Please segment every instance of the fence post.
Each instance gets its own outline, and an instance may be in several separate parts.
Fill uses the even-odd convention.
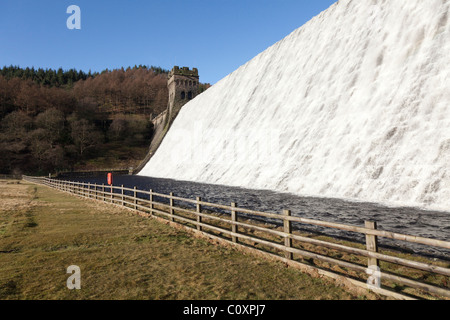
[[[103,202],[106,202],[105,187],[103,182],[102,184],[102,198]]]
[[[114,186],[110,185],[110,202],[113,203],[113,187]]]
[[[174,222],[174,211],[173,207],[174,205],[173,196],[173,192],[171,192],[170,195],[170,200],[169,198],[170,206],[170,221]]]
[[[96,200],[98,199],[97,195],[98,197],[97,190],[97,185],[95,182],[94,187],[95,192],[94,190],[95,197],[95,201]]]
[[[154,206],[153,203],[153,189],[150,189],[150,193],[149,197],[150,203],[150,214],[152,217],[153,213]]]
[[[373,235],[366,234],[366,250],[369,251],[374,252],[378,252],[378,241],[377,236]],[[375,258],[369,257],[368,260],[368,267],[374,266],[379,267],[379,260]],[[365,221],[365,228],[370,229],[376,230],[377,228],[377,223],[372,221]]]
[[[90,198],[90,188],[91,190],[90,186],[90,182],[88,182],[88,198]]]
[[[283,214],[285,217],[283,220],[284,222],[284,232],[288,234],[289,236],[292,232],[292,225],[290,220],[286,219],[286,217],[291,217],[291,211],[289,210],[285,210],[284,209]],[[288,248],[292,247],[292,239],[287,236],[285,236],[285,247]],[[293,255],[292,252],[285,251],[285,256],[286,258],[291,260],[293,259]]]
[[[124,186],[122,183],[121,188],[121,204],[122,206],[126,205],[124,203]]]
[[[137,210],[137,188],[138,187],[134,186],[134,210]]]
[[[201,202],[201,197],[198,197],[196,198],[197,202],[196,207],[196,211],[197,213],[201,213],[201,206],[199,202]],[[198,231],[202,231],[202,227],[199,225],[202,221],[202,217],[199,215],[197,215],[197,229]]]
[[[237,233],[238,232],[237,227],[237,225],[233,222],[237,222],[237,218],[236,211],[232,209],[231,212],[231,217],[233,224],[232,225],[232,231],[233,233]],[[238,238],[236,236],[232,236],[232,242],[236,243],[238,242]],[[236,208],[237,206],[237,204],[233,202],[232,201],[231,206],[232,208]]]

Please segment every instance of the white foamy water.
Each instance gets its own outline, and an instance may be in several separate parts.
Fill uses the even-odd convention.
[[[339,198],[450,211],[450,0],[341,0],[303,26],[250,61],[184,106],[156,153],[139,175],[295,193],[301,195]]]

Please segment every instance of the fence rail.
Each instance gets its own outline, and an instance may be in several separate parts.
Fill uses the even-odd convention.
[[[400,293],[391,288],[401,286],[415,289],[414,293],[429,294],[433,298],[450,298],[449,282],[450,272],[449,265],[418,261],[396,255],[391,252],[381,252],[378,248],[378,238],[382,237],[397,240],[450,249],[450,242],[404,234],[378,230],[375,222],[366,221],[364,226],[356,226],[309,219],[293,216],[289,210],[284,210],[281,214],[257,211],[238,207],[236,203],[232,203],[228,206],[202,201],[200,197],[190,199],[159,193],[121,186],[114,186],[59,180],[47,178],[23,176],[23,180],[44,185],[82,197],[105,202],[135,210],[143,214],[167,220],[174,223],[180,224],[214,238],[229,242],[277,258],[303,269],[342,280],[346,280],[354,285],[370,289],[375,292],[401,299],[414,298],[407,288]],[[316,237],[293,230],[292,226],[293,222],[353,232],[365,235],[366,239],[365,248],[357,244],[342,243]],[[406,268],[426,273],[420,274],[417,280],[410,275],[398,274],[398,270]],[[249,217],[256,216],[279,221],[279,226],[269,222],[263,223]],[[428,283],[422,280],[431,277],[435,279],[435,283]],[[384,263],[383,267],[389,270],[380,270],[380,262]],[[155,198],[166,199],[166,203],[156,200]],[[175,205],[175,201],[184,205]],[[344,259],[343,255],[352,255]],[[337,265],[339,271],[334,270]]]
[[[10,179],[15,180],[20,180],[22,179],[22,175],[16,175],[12,174],[10,175],[4,174],[0,174],[0,180],[12,180]]]

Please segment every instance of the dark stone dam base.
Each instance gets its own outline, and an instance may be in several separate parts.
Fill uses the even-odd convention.
[[[128,175],[113,175],[113,186],[119,186],[123,185],[128,188],[135,188],[147,191],[151,189],[155,192],[165,194],[173,192],[175,196],[192,199],[200,196],[203,201],[225,205],[230,205],[233,201],[240,207],[260,211],[281,214],[284,209],[292,210],[292,215],[300,217],[363,227],[366,220],[376,221],[379,229],[399,233],[441,240],[450,241],[450,212],[428,211],[407,207],[388,207],[373,203],[353,202],[335,199],[303,197],[291,194],[260,190],[254,190],[225,186]],[[379,243],[381,247],[390,248],[395,248],[402,251],[450,261],[450,251],[442,248],[380,238]],[[334,229],[300,224],[293,224],[293,228],[359,242],[364,243],[365,239],[363,235]],[[107,185],[106,173],[98,176],[61,178],[63,180],[101,184]],[[155,198],[156,201],[165,203],[166,199]],[[272,219],[269,223],[277,223]]]

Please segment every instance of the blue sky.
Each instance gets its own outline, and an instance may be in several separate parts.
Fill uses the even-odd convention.
[[[171,69],[173,65],[195,67],[199,69],[201,82],[214,84],[221,79],[290,33],[333,4],[336,0],[148,0],[110,0],[106,1],[94,0],[0,0],[0,66],[18,65],[22,67],[75,69],[86,71],[99,71],[142,64],[159,66],[166,69]],[[65,12],[70,5],[78,5],[81,10],[81,30],[69,30],[65,24],[70,15]]]

